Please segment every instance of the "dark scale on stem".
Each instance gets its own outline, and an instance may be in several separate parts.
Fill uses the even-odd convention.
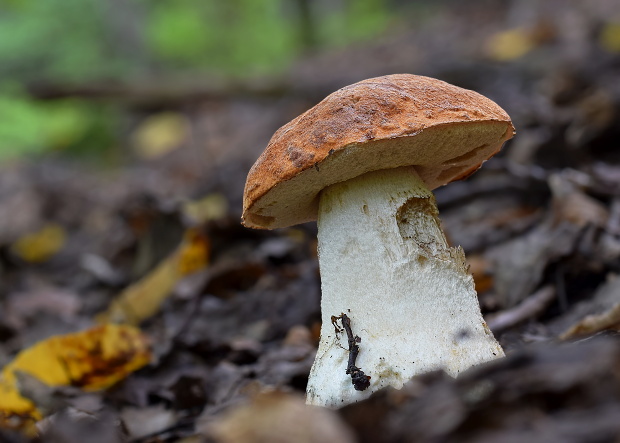
[[[331,319],[337,333],[342,332],[342,329],[337,326],[337,320],[340,319],[343,327],[347,335],[349,349],[349,357],[346,374],[351,375],[352,383],[355,389],[359,391],[362,391],[368,388],[370,384],[370,376],[365,375],[363,371],[355,365],[356,360],[360,350],[358,345],[361,341],[360,336],[354,336],[352,332],[350,319],[346,314],[342,313],[339,317],[332,316]]]

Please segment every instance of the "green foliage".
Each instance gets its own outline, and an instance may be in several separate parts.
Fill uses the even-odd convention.
[[[43,131],[41,114],[30,101],[14,96],[0,96],[0,160],[14,157],[19,154],[23,154],[37,150],[41,146],[40,141],[41,135]]]
[[[292,0],[130,0],[126,1],[74,0],[0,0],[0,78],[17,77],[22,81],[81,82],[97,79],[121,78],[150,70],[155,66],[160,73],[187,69],[225,74],[248,75],[277,72],[286,66],[302,49],[299,37],[299,14]],[[345,44],[373,36],[385,29],[392,15],[385,0],[350,0],[332,4],[311,1],[314,14],[314,31],[321,46],[326,47],[336,44]],[[133,34],[135,41],[127,42],[122,39]],[[132,45],[136,46],[131,52],[126,48]]]
[[[101,4],[98,0],[14,0],[9,3],[0,4],[0,58],[3,62],[0,66],[0,76],[5,78],[12,76],[24,81],[45,81],[66,82],[120,74],[127,67],[128,63],[110,56],[110,50],[104,37],[105,33]]]
[[[155,54],[165,60],[191,65],[195,60],[200,59],[209,51],[209,37],[210,29],[206,27],[201,16],[195,12],[188,1],[179,0],[175,2],[162,2],[155,4],[148,20],[146,31],[149,44]]]
[[[162,61],[179,66],[201,68],[214,72],[233,74],[250,74],[258,72],[273,72],[281,69],[294,55],[297,49],[295,40],[291,37],[294,33],[293,18],[286,16],[281,0],[229,0],[225,2],[184,0],[170,0],[157,3],[150,12],[146,35],[150,49]]]
[[[323,46],[338,45],[344,45],[375,36],[385,29],[389,22],[393,18],[385,0],[356,0],[345,2],[344,8],[335,11],[326,17],[320,29],[320,38]]]
[[[299,14],[292,0],[163,0],[151,5],[146,23],[146,39],[149,50],[165,66],[201,69],[225,74],[242,75],[267,74],[281,71],[301,50]],[[393,17],[387,0],[351,0],[332,4],[311,0],[315,35],[321,47],[347,44],[375,36],[384,30]]]
[[[111,81],[126,82],[127,78],[138,79],[154,74],[158,76],[190,72],[196,75],[207,73],[238,77],[279,73],[304,49],[301,29],[311,30],[319,48],[345,44],[376,35],[384,29],[392,16],[385,0],[308,0],[314,16],[310,27],[302,27],[298,1],[287,0],[0,0],[0,135],[0,159],[23,153],[53,149],[72,150],[81,144],[96,147],[110,145],[117,114],[114,110],[85,102],[67,100],[41,103],[31,99],[25,92],[33,84],[44,88],[46,84],[66,86]],[[8,84],[18,86],[6,89]]]
[[[0,93],[0,160],[5,160],[28,154],[38,153],[48,149],[69,151],[77,148],[87,139],[91,149],[103,148],[108,146],[112,139],[115,120],[113,111],[79,100],[61,100],[50,102],[42,102],[30,99],[25,94],[12,91]]]
[[[249,73],[276,72],[281,70],[292,59],[299,49],[295,34],[295,17],[287,16],[280,0],[232,0],[227,3],[228,10],[224,11],[225,16],[234,17],[231,23],[230,38],[227,42],[223,56],[230,54],[230,66],[237,72],[241,73],[249,69]],[[233,14],[237,10],[244,10],[244,14]]]

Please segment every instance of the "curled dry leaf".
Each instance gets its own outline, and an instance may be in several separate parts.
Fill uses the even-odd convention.
[[[104,325],[76,333],[50,337],[20,352],[11,363],[5,366],[0,376],[0,427],[17,429],[32,432],[34,423],[42,417],[43,413],[33,401],[24,397],[19,389],[17,373],[23,372],[49,386],[74,386],[88,391],[106,388],[125,378],[129,374],[149,363],[151,357],[147,338],[136,328],[120,325]]]
[[[607,282],[600,286],[592,296],[575,305],[563,315],[552,322],[549,326],[552,333],[556,334],[562,339],[570,339],[594,334],[609,329],[617,329],[620,325],[620,278],[612,276],[610,276]]]
[[[615,305],[607,311],[601,314],[587,316],[570,328],[559,337],[562,339],[568,339],[581,336],[590,335],[614,327],[620,326],[620,303]]]

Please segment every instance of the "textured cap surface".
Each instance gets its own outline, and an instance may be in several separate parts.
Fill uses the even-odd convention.
[[[265,150],[250,170],[246,182],[244,194],[243,225],[250,227],[271,229],[316,220],[320,190],[332,184],[347,180],[370,171],[413,165],[430,189],[467,176],[479,168],[484,161],[499,151],[504,142],[515,134],[510,118],[502,108],[482,95],[435,79],[407,74],[396,74],[362,81],[336,91],[315,106],[276,131]]]

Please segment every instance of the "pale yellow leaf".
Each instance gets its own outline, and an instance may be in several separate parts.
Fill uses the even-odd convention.
[[[503,31],[494,34],[487,40],[486,47],[487,53],[490,58],[499,61],[509,61],[517,59],[525,55],[534,48],[535,43],[529,33],[520,28]]]
[[[163,303],[170,294],[178,280],[190,274],[205,268],[208,264],[209,246],[208,239],[198,229],[188,229],[180,246],[151,272],[143,278],[127,288],[114,299],[107,310],[96,317],[98,323],[123,323],[136,325],[157,313]]]
[[[66,234],[64,230],[61,226],[54,224],[48,224],[38,231],[23,236],[11,245],[12,252],[23,260],[29,262],[35,263],[44,262],[48,260],[63,248],[66,240]]]
[[[212,193],[201,199],[186,202],[183,206],[183,214],[194,223],[199,224],[209,221],[223,218],[228,212],[228,201],[225,196],[219,193]]]
[[[607,23],[602,30],[599,40],[602,47],[608,51],[616,53],[620,51],[620,22],[613,22],[611,23]]]
[[[189,123],[186,117],[178,113],[170,112],[165,112],[159,114],[153,115],[145,119],[137,128],[133,133],[131,137],[134,149],[138,156],[144,159],[152,159],[160,157],[178,148],[185,142],[189,135],[190,129]]]

